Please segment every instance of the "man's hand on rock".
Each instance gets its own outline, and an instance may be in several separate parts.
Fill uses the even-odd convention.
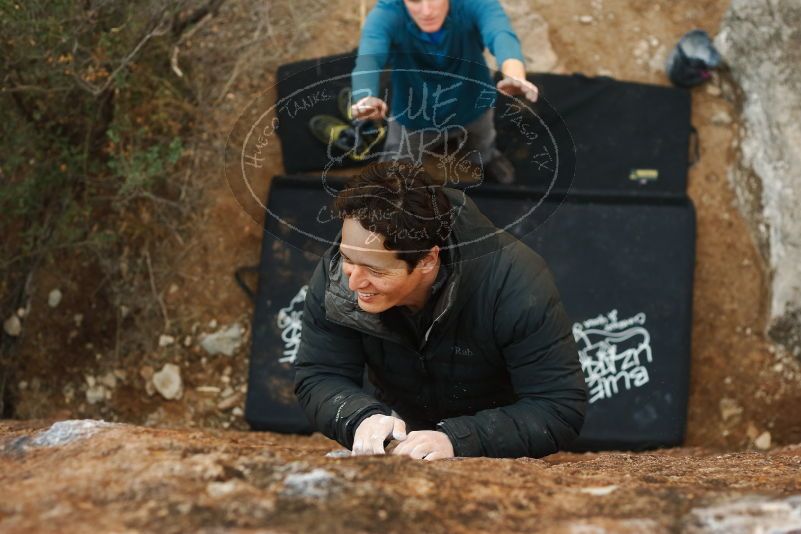
[[[406,455],[412,458],[417,459],[433,460],[454,457],[454,452],[452,444],[449,438],[445,433],[438,431],[412,431],[408,435],[392,452],[393,455]]]
[[[382,100],[376,97],[365,97],[360,100],[351,106],[351,114],[354,119],[368,119],[379,120],[385,118],[388,110],[387,104]]]
[[[407,439],[405,422],[398,418],[379,414],[375,414],[363,420],[359,425],[354,434],[354,440],[351,456],[362,455],[385,454],[384,445],[385,440],[390,436],[396,440],[401,441]]]

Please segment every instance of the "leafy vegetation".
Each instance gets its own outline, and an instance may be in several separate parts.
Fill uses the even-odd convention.
[[[207,14],[219,8],[222,0],[152,0],[143,2],[0,0],[0,138],[0,300],[0,322],[24,304],[27,281],[38,266],[63,256],[68,250],[73,263],[94,264],[102,281],[120,280],[120,254],[164,232],[158,228],[175,220],[182,211],[164,207],[176,207],[183,198],[178,180],[170,179],[185,166],[187,138],[192,127],[195,101],[182,73],[171,64],[171,56],[184,33]],[[11,342],[5,335],[0,354],[1,368]],[[141,216],[153,210],[165,211],[158,219]],[[0,406],[3,385],[0,379]]]

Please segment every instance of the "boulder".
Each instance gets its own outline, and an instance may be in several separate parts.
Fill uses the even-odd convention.
[[[770,298],[768,331],[772,338],[797,352],[801,351],[801,229],[801,212],[797,209],[801,201],[801,118],[801,3],[796,0],[733,0],[722,22],[715,44],[728,66],[731,78],[740,87],[739,96],[742,112],[742,134],[739,144],[739,162],[728,173],[740,207],[752,229],[770,273]]]
[[[357,456],[326,454],[343,448],[319,435],[301,436],[216,430],[154,428],[89,421],[46,422],[0,420],[0,532],[285,532],[289,533],[418,532],[688,533],[791,532],[801,528],[801,446],[785,446],[768,451],[727,452],[697,448],[629,453],[556,454],[542,459],[459,458],[429,462],[396,455]]]

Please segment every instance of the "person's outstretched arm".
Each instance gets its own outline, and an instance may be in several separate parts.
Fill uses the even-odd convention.
[[[352,114],[354,118],[367,119],[380,119],[385,117],[388,110],[387,105],[380,94],[380,73],[386,64],[389,56],[393,32],[397,31],[399,23],[399,14],[391,7],[379,5],[372,9],[366,19],[362,29],[355,67],[351,75],[352,95]]]
[[[531,258],[518,256],[511,259],[507,267],[492,277],[501,281],[493,313],[495,340],[504,358],[518,401],[511,405],[480,411],[474,415],[445,419],[438,428],[447,434],[453,445],[455,456],[521,457],[542,457],[564,448],[578,436],[583,423],[587,400],[587,390],[570,324],[561,302],[551,274],[540,258],[541,269],[531,272]],[[516,254],[529,254],[519,249]]]
[[[497,89],[501,92],[508,95],[520,95],[533,102],[537,100],[539,92],[536,86],[526,80],[525,61],[519,40],[511,25],[509,20],[498,0],[467,0],[464,5],[477,24],[485,46],[496,59],[499,69],[504,76],[497,84]]]
[[[301,339],[295,364],[295,393],[309,420],[314,428],[349,449],[353,447],[354,433],[363,420],[374,414],[391,415],[391,409],[362,390],[365,362],[360,333],[332,323],[325,318],[324,297],[327,280],[324,261],[320,261],[309,283],[303,313]]]

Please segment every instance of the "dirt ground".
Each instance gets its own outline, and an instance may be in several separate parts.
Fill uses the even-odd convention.
[[[205,188],[205,201],[190,239],[171,239],[153,277],[171,320],[166,332],[161,317],[151,318],[152,329],[136,332],[147,340],[140,352],[120,353],[117,347],[120,331],[133,328],[114,304],[94,298],[95,280],[67,262],[59,269],[43,270],[35,279],[31,311],[15,351],[20,362],[18,395],[16,418],[96,418],[165,427],[248,428],[241,414],[247,378],[248,341],[232,356],[205,356],[197,341],[200,334],[237,321],[248,328],[253,306],[232,278],[236,267],[257,263],[262,237],[260,225],[246,214],[232,196],[223,174],[223,151],[229,131],[248,102],[273,86],[277,64],[348,51],[357,45],[360,15],[357,2],[347,0],[257,3],[246,0],[230,1],[186,42],[182,57],[193,58],[198,83],[209,89],[200,126],[198,187]],[[689,170],[689,194],[697,208],[698,232],[693,310],[692,369],[686,445],[728,449],[753,449],[756,438],[769,431],[772,446],[801,442],[801,421],[795,412],[801,403],[801,374],[797,359],[771,344],[764,335],[767,297],[764,266],[744,220],[734,206],[726,170],[734,163],[738,130],[736,93],[723,76],[692,92],[693,122],[700,140],[700,160]],[[728,2],[617,0],[530,0],[527,4],[549,24],[548,36],[557,60],[553,71],[608,75],[624,80],[667,85],[662,65],[670,48],[689,29],[702,28],[715,35]],[[180,366],[184,396],[171,402],[147,393],[142,368],[158,369],[167,362]],[[88,386],[110,373],[116,377],[107,399],[91,404],[85,399]],[[282,173],[281,154],[271,145],[259,194],[265,196],[270,176]],[[66,296],[57,311],[46,306],[48,291],[58,286]],[[237,399],[220,409],[221,392]],[[158,341],[166,333],[176,340],[160,348]],[[727,123],[711,119],[722,112],[733,119]]]

